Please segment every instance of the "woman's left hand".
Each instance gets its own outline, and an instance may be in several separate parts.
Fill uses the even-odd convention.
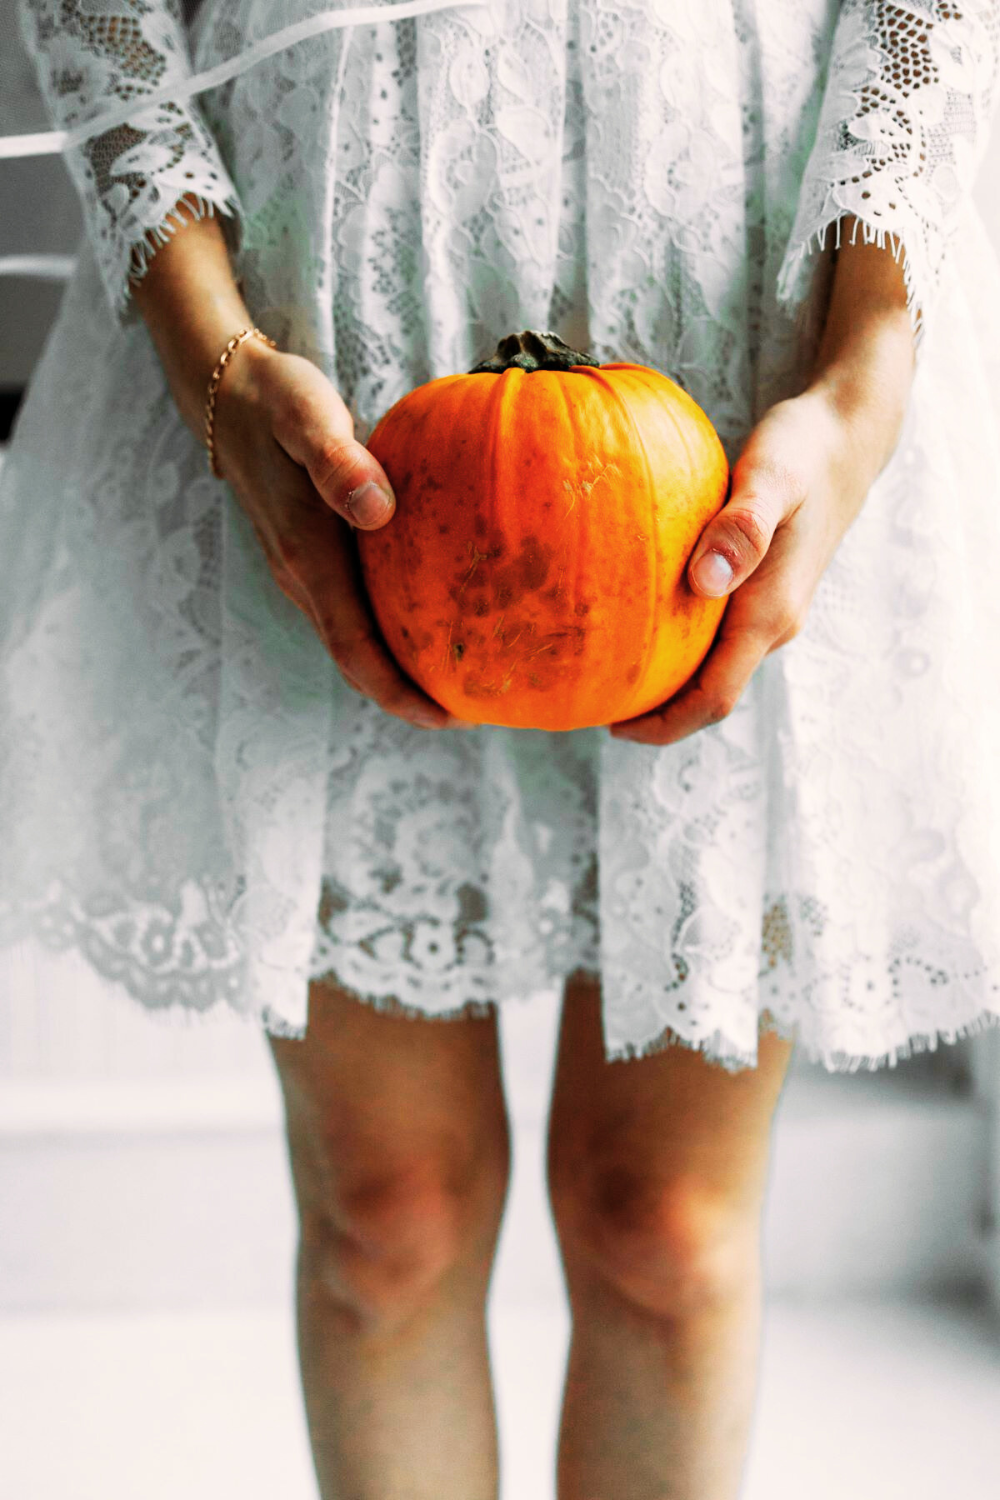
[[[613,737],[653,745],[668,744],[729,716],[763,657],[792,640],[802,628],[813,594],[839,543],[861,509],[869,489],[896,446],[913,373],[913,343],[901,275],[888,253],[861,244],[842,252],[830,312],[814,380],[802,395],[776,403],[753,430],[734,468],[730,499],[704,530],[690,557],[687,574],[692,590],[703,595],[731,595],[712,646],[691,681],[658,708],[608,726]],[[713,588],[700,572],[708,553],[717,553],[732,570],[732,579]]]
[[[840,541],[863,504],[867,488],[863,470],[851,458],[855,445],[841,420],[820,395],[810,392],[773,406],[753,432],[735,466],[730,500],[707,526],[693,552],[687,574],[692,590],[703,595],[731,594],[711,648],[691,682],[660,707],[611,727],[613,737],[658,745],[669,744],[729,715],[763,657],[793,639],[801,628],[815,590]],[[711,551],[734,571],[730,584],[703,588],[699,566]]]

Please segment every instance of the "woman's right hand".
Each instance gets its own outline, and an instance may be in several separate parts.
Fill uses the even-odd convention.
[[[372,612],[358,562],[353,526],[371,529],[390,521],[394,500],[369,511],[359,492],[369,479],[391,491],[387,477],[373,455],[353,437],[353,419],[336,390],[319,368],[304,358],[275,351],[250,338],[237,348],[218,385],[215,414],[215,446],[218,465],[252,524],[277,585],[308,618],[348,684],[391,714],[423,728],[469,727],[422,692],[392,658]],[[226,243],[217,217],[197,217],[184,198],[173,211],[175,230],[165,244],[151,243],[148,266],[132,286],[132,295],[151,334],[179,411],[193,433],[202,440],[208,378],[233,332],[254,323],[231,272]]]
[[[353,417],[327,377],[307,359],[273,350],[259,341],[247,340],[237,349],[220,382],[216,401],[215,444],[218,465],[252,524],[276,583],[293,603],[307,616],[349,686],[373,700],[385,711],[422,728],[467,727],[421,691],[400,669],[386,646],[371,609],[360,570],[352,527],[374,529],[391,521],[395,504],[387,477],[375,457],[354,438]]]

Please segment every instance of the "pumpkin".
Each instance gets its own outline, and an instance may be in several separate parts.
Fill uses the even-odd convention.
[[[392,520],[377,530],[354,530],[365,587],[384,639],[405,673],[451,714],[474,723],[562,731],[607,724],[652,710],[687,682],[706,655],[728,601],[696,595],[684,572],[702,530],[725,502],[729,474],[725,452],[709,419],[691,397],[659,371],[635,363],[600,363],[551,334],[530,330],[502,339],[494,356],[465,373],[437,378],[412,390],[383,414],[367,443],[394,487],[397,504]]]

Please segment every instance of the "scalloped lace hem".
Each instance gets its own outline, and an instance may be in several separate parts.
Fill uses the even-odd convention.
[[[928,1033],[913,1033],[894,1046],[876,1054],[852,1054],[839,1049],[830,1049],[801,1038],[799,1022],[778,1020],[764,1005],[758,1013],[760,1035],[772,1032],[782,1039],[794,1043],[797,1051],[805,1053],[811,1063],[821,1065],[830,1073],[854,1073],[862,1070],[875,1071],[896,1065],[922,1053],[936,1051],[940,1044],[952,1045],[958,1041],[1000,1027],[1000,1013],[987,1010],[975,1011],[968,1020],[953,1028],[940,1028]],[[701,1040],[686,1038],[668,1028],[666,1033],[645,1044],[625,1043],[607,1052],[608,1062],[632,1060],[655,1055],[673,1045],[704,1053],[707,1059],[733,1073],[758,1066],[757,1049],[751,1052],[732,1043],[720,1028]]]
[[[308,1020],[299,1025],[268,1007],[242,1010],[232,998],[222,995],[203,1007],[175,997],[152,1005],[128,973],[102,964],[81,944],[49,944],[36,930],[0,943],[0,949],[34,945],[56,955],[74,952],[98,974],[135,1000],[155,1025],[185,1029],[232,1024],[233,1020],[251,1023],[280,1038],[305,1040]],[[801,1021],[776,1017],[765,1002],[758,1010],[758,1038],[772,1032],[832,1074],[877,1071],[987,1031],[1000,1029],[1000,1011],[976,1009],[957,1025],[909,1035],[879,1053],[855,1054],[824,1046],[801,1036]],[[342,992],[381,1013],[403,1019],[442,1022],[488,1018],[508,1005],[525,1005],[578,979],[600,985],[600,970],[579,965],[560,978],[522,990],[511,989],[502,1000],[470,999],[446,1010],[431,1012],[399,1001],[394,995],[363,991],[341,981],[331,969],[310,977],[309,983],[334,983]],[[688,1038],[669,1027],[647,1043],[622,1043],[605,1051],[608,1063],[653,1057],[674,1045],[702,1053],[706,1060],[733,1074],[758,1066],[757,1046],[751,1050],[737,1045],[721,1027],[701,1039]]]

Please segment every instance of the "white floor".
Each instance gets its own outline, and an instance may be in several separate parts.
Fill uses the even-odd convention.
[[[0,1492],[5,1500],[261,1500],[317,1500],[302,1411],[291,1313],[279,1309],[84,1317],[29,1315],[0,1318]],[[782,1301],[767,1308],[757,1414],[742,1500],[942,1500],[994,1500],[1000,1492],[1000,1330],[980,1308],[941,1304],[880,1302],[799,1306]],[[503,1500],[554,1500],[555,1437],[568,1330],[565,1308],[493,1303],[490,1326],[501,1435]]]

